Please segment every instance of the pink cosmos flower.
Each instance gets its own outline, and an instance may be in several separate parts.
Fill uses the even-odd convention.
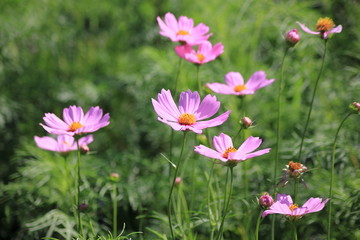
[[[56,141],[54,138],[46,136],[44,137],[39,137],[35,136],[34,139],[38,147],[47,150],[61,153],[65,153],[71,151],[77,150],[77,144],[74,138],[74,137],[67,135],[58,135]],[[89,135],[79,139],[79,146],[86,146],[92,142],[93,142],[93,135]]]
[[[332,19],[331,19],[327,17],[325,18],[319,18],[319,19],[316,25],[317,32],[313,31],[312,31],[303,24],[299,22],[296,23],[304,30],[302,31],[304,31],[310,34],[317,35],[321,35],[319,36],[323,39],[327,39],[329,34],[335,33],[339,33],[342,31],[342,27],[343,26],[339,25],[336,27],[334,27],[335,25]]]
[[[304,215],[310,213],[321,211],[329,200],[329,198],[323,201],[322,200],[321,198],[312,198],[312,197],[305,202],[302,207],[298,207],[298,205],[293,203],[292,199],[290,195],[282,194],[278,194],[277,196],[277,200],[270,208],[270,209],[263,212],[262,217],[264,217],[268,215],[269,214],[274,214],[276,213],[285,215],[294,219],[298,219],[302,217]]]
[[[266,86],[274,82],[274,79],[269,79],[271,80],[266,79],[266,75],[264,71],[256,71],[250,78],[245,85],[243,78],[241,74],[237,72],[230,72],[225,75],[225,80],[226,84],[218,83],[209,83],[205,85],[216,93],[222,94],[241,95],[250,95],[254,94],[257,90]]]
[[[195,146],[195,152],[210,158],[218,159],[225,165],[232,166],[236,166],[238,162],[242,161],[258,156],[268,153],[270,150],[270,148],[265,149],[253,152],[258,148],[262,142],[261,138],[251,136],[246,139],[244,143],[237,149],[233,147],[233,143],[231,139],[228,135],[222,133],[218,136],[214,136],[213,141],[213,145],[215,150],[209,148],[203,145]]]
[[[190,45],[197,45],[207,40],[212,34],[207,34],[209,31],[209,27],[202,23],[201,23],[194,27],[194,23],[193,19],[183,16],[179,17],[179,20],[177,21],[174,15],[169,12],[165,14],[165,24],[160,17],[156,17],[161,30],[160,34],[171,39],[173,42],[177,42],[186,43]]]
[[[224,47],[222,43],[218,43],[213,46],[210,42],[206,41],[198,46],[198,48],[196,51],[189,45],[183,45],[177,46],[175,47],[175,51],[179,57],[183,58],[190,62],[201,65],[208,62],[215,60],[218,56],[224,52]]]
[[[185,92],[181,92],[179,102],[177,107],[172,97],[170,90],[166,90],[162,89],[158,96],[157,100],[152,99],[152,102],[154,109],[158,115],[158,120],[170,126],[177,131],[184,131],[189,130],[199,134],[202,134],[202,129],[218,126],[225,122],[228,118],[231,111],[228,111],[210,120],[204,120],[213,116],[220,108],[220,102],[216,100],[215,96],[208,95],[201,101],[199,93],[188,90]]]
[[[107,126],[110,122],[108,121],[110,117],[108,113],[103,116],[103,111],[98,106],[90,108],[88,112],[84,115],[83,108],[76,106],[71,106],[63,110],[63,117],[64,121],[59,118],[53,113],[46,113],[43,119],[46,125],[39,123],[43,128],[50,133],[60,135],[68,135],[72,136],[77,135],[94,132],[103,127]]]

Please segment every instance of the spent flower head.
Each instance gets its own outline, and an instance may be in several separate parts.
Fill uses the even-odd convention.
[[[297,29],[296,28],[292,30],[287,32],[286,34],[286,38],[287,42],[289,45],[290,46],[295,46],[298,41],[299,43],[300,37],[300,36]]]
[[[159,17],[157,17],[157,21],[159,25],[160,29],[160,34],[171,39],[174,42],[179,42],[182,44],[197,45],[202,43],[208,39],[212,34],[207,34],[209,31],[209,27],[202,23],[201,23],[194,27],[194,20],[185,16],[180,16],[178,21],[172,13],[169,12],[165,14],[165,22]]]
[[[225,80],[226,84],[218,83],[207,83],[206,86],[216,93],[222,94],[239,95],[237,96],[246,95],[250,95],[254,94],[257,90],[266,86],[274,82],[274,79],[267,79],[264,71],[256,71],[245,84],[244,80],[241,74],[237,72],[230,72],[225,75]]]
[[[277,186],[281,184],[279,183],[283,183],[283,187],[285,187],[291,178],[292,179],[301,179],[306,188],[305,182],[302,177],[302,176],[308,169],[305,165],[296,162],[290,161],[283,170],[284,172],[284,173],[281,180],[277,185]]]
[[[218,126],[224,123],[228,118],[231,111],[228,111],[210,120],[204,120],[212,117],[216,113],[217,113],[220,107],[220,102],[216,100],[215,96],[208,95],[201,101],[200,95],[197,91],[193,92],[189,90],[180,93],[178,107],[175,103],[171,94],[170,90],[162,89],[158,95],[157,100],[152,99],[152,103],[155,111],[159,117],[158,120],[172,127],[176,131],[185,131],[189,130],[201,135],[203,129],[210,127]]]
[[[244,161],[251,158],[265,154],[269,152],[270,148],[254,151],[262,144],[262,139],[255,137],[251,136],[244,141],[238,149],[234,148],[232,140],[228,135],[222,133],[218,136],[214,136],[213,141],[213,145],[215,150],[207,147],[203,145],[195,146],[194,151],[198,153],[207,157],[220,160],[221,163],[226,166],[232,167],[236,166],[239,162]]]
[[[310,34],[317,35],[321,35],[319,36],[323,39],[327,39],[330,33],[331,34],[335,33],[339,33],[342,31],[342,27],[343,26],[339,25],[335,27],[333,20],[328,17],[324,17],[326,18],[319,18],[318,22],[317,20],[316,29],[318,31],[312,31],[303,24],[299,22],[296,23],[302,28],[302,30]]]
[[[312,198],[312,197],[305,202],[301,207],[294,203],[290,195],[282,194],[277,194],[277,201],[273,204],[272,205],[269,210],[265,210],[262,215],[263,218],[269,214],[280,214],[285,215],[288,219],[292,221],[296,221],[300,219],[303,216],[310,213],[321,211],[325,206],[325,205],[329,200],[329,198],[324,200],[323,202],[321,198]]]

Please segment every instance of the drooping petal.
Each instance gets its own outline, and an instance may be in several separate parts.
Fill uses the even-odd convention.
[[[198,108],[195,113],[195,116],[197,120],[201,120],[209,118],[215,114],[216,113],[217,113],[220,107],[220,102],[216,100],[216,98],[215,96],[207,95],[203,100]]]
[[[302,28],[302,30],[310,34],[319,35],[320,33],[321,32],[316,32],[312,31],[303,24],[299,22],[295,22]]]
[[[222,157],[222,154],[214,150],[202,145],[198,145],[200,146],[195,146],[195,147],[194,151],[200,154],[210,158],[218,159],[222,161],[226,161],[227,160]]]
[[[177,122],[172,122],[167,120],[160,117],[158,117],[158,120],[168,125],[174,129],[176,131],[183,131],[187,129],[183,128],[183,126]]]
[[[41,148],[45,150],[53,151],[57,151],[58,149],[57,145],[57,141],[51,137],[45,136],[46,137],[42,137],[34,136],[34,141],[35,139],[36,145],[40,148]]]
[[[193,125],[192,125],[193,127],[198,129],[201,130],[209,127],[213,127],[218,126],[224,123],[228,118],[231,111],[228,111],[224,113],[216,117],[216,118],[205,121],[201,121],[197,122]]]

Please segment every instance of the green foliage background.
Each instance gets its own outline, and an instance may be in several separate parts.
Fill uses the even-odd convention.
[[[83,158],[83,197],[90,207],[88,215],[93,219],[95,231],[105,235],[111,228],[110,182],[106,179],[111,172],[118,172],[121,177],[119,188],[119,230],[126,223],[126,233],[141,231],[140,239],[160,239],[156,232],[167,235],[168,229],[165,217],[169,166],[160,153],[168,154],[171,129],[157,120],[150,101],[163,88],[172,90],[179,59],[173,51],[174,43],[159,35],[156,18],[168,12],[193,18],[196,24],[202,22],[209,26],[213,35],[210,39],[213,43],[222,42],[226,49],[219,59],[202,67],[200,72],[203,82],[221,82],[228,71],[239,71],[247,80],[256,70],[264,70],[269,78],[279,79],[279,66],[284,47],[284,34],[297,26],[297,20],[312,28],[319,17],[329,16],[343,26],[343,32],[330,38],[327,58],[306,140],[304,153],[305,163],[311,170],[306,179],[308,189],[301,189],[300,205],[310,196],[327,198],[331,148],[335,132],[350,103],[359,100],[360,80],[360,28],[358,22],[360,7],[356,0],[281,1],[231,0],[185,1],[141,0],[96,1],[92,0],[64,1],[36,0],[3,0],[0,4],[0,231],[0,239],[39,239],[49,233],[46,223],[55,222],[54,236],[61,237],[72,228],[73,221],[70,209],[72,181],[64,170],[66,165],[71,170],[74,156],[70,155],[66,162],[61,156],[36,148],[33,137],[47,135],[39,124],[45,112],[53,112],[60,116],[63,108],[76,104],[87,110],[90,106],[99,106],[111,115],[111,125],[95,133],[95,141],[90,146],[94,153]],[[322,41],[299,30],[302,39],[286,58],[282,127],[281,167],[296,157],[314,81],[318,73],[323,46]],[[359,185],[359,136],[358,119],[355,115],[347,121],[340,133],[336,162],[335,222],[337,226],[333,231],[333,239],[355,239],[360,236],[359,225],[360,196]],[[226,224],[225,239],[251,239],[257,214],[256,196],[263,191],[272,191],[272,155],[257,158],[235,168],[236,176],[232,211]],[[247,134],[264,138],[263,148],[275,146],[276,102],[277,82],[245,98],[245,109],[237,110],[237,98],[217,95],[223,104],[221,110],[234,110],[227,124],[210,130],[210,136],[217,135],[222,131],[233,136],[239,129],[238,121],[245,114],[255,120],[258,125]],[[195,143],[193,137],[186,146],[188,168],[183,170],[184,192],[197,192],[189,206],[197,210],[192,216],[194,222],[206,218],[204,197],[207,190],[205,173],[210,171],[211,164],[202,157],[196,157],[191,153]],[[327,210],[303,218],[299,231],[299,239],[325,239]],[[184,61],[179,81],[180,90],[196,89],[196,68]],[[286,239],[290,232],[284,219],[279,217],[277,231],[278,239]],[[207,239],[207,223],[192,227],[197,234],[197,239]],[[218,189],[222,187],[225,169],[216,165]],[[260,234],[265,240],[270,230],[269,220],[264,219]],[[181,134],[176,134],[175,155],[180,151]],[[285,187],[284,192],[291,193],[291,188]],[[249,195],[243,195],[247,187]]]

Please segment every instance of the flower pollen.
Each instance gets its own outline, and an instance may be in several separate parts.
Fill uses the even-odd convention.
[[[189,35],[190,37],[190,33],[187,31],[183,30],[179,30],[176,35],[178,36],[179,35]]]
[[[238,150],[233,147],[229,147],[229,149],[228,147],[222,155],[222,157],[226,158],[227,160],[229,153],[234,152],[236,152]]]
[[[333,20],[328,17],[324,18],[321,18],[317,21],[316,28],[318,31],[323,32],[327,32],[331,30],[334,26],[335,25],[333,21]]]
[[[178,123],[182,125],[193,125],[196,121],[195,116],[193,114],[183,113],[185,114],[181,114],[178,120]]]
[[[68,131],[73,132],[74,132],[78,129],[84,126],[79,122],[73,122],[69,127]]]
[[[234,91],[236,92],[240,92],[246,89],[246,86],[244,85],[238,85],[234,87]]]
[[[289,165],[289,169],[293,171],[296,170],[300,170],[302,168],[302,164],[301,163],[297,163],[292,161],[290,161],[288,165]]]
[[[291,204],[289,207],[290,210],[293,211],[298,208],[299,208],[297,204]]]
[[[205,57],[203,54],[197,53],[196,55],[198,59],[200,62],[204,61]]]

